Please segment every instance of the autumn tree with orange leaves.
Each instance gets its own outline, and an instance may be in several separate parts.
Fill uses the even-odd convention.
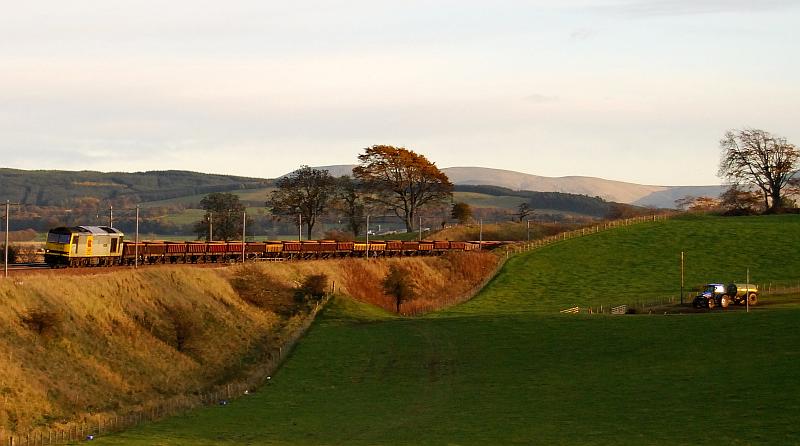
[[[406,148],[383,145],[375,145],[368,148],[358,157],[361,164],[353,169],[353,176],[363,185],[363,190],[368,191],[367,200],[386,208],[389,212],[393,212],[404,221],[408,233],[413,231],[415,218],[424,207],[438,204],[451,198],[453,186],[445,174],[424,156]]]

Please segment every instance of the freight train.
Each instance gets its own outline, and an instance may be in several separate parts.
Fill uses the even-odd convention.
[[[77,226],[56,228],[49,231],[45,248],[45,262],[52,267],[106,266],[143,264],[212,263],[264,260],[318,259],[348,257],[372,257],[438,255],[448,252],[490,249],[499,246],[497,242],[437,241],[393,241],[372,240],[368,242],[324,240],[314,241],[258,241],[254,242],[228,241],[211,242],[195,241],[174,242],[170,241],[142,241],[138,243],[124,240],[124,234],[117,229],[105,226]]]

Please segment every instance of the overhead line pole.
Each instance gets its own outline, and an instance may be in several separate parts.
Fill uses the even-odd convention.
[[[209,236],[208,241],[211,242],[213,241],[213,212],[209,212]]]
[[[10,204],[9,200],[6,200],[5,209],[5,233],[4,256],[4,277],[7,278],[8,276],[8,265],[9,243],[9,230],[10,208]]]
[[[680,304],[683,305],[684,301],[684,253],[685,252],[681,251],[681,283],[681,287]]]
[[[242,261],[244,264],[245,260],[246,254],[245,254],[246,238],[246,211],[243,211],[243,219],[242,240]]]
[[[138,269],[138,259],[139,237],[139,205],[137,205],[136,207],[136,211],[135,234],[135,247],[134,251],[135,255],[135,262],[134,267]]]

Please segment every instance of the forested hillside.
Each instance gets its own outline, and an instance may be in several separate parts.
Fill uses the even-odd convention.
[[[0,168],[0,197],[26,205],[70,207],[87,198],[93,198],[112,205],[125,206],[142,202],[163,200],[182,196],[243,189],[259,188],[271,184],[270,180],[223,175],[206,174],[186,171],[155,171],[128,173],[122,172],[107,173],[88,171],[65,171],[43,170],[34,171]]]
[[[636,206],[606,201],[599,197],[594,197],[583,195],[555,192],[541,192],[520,190],[516,191],[505,187],[484,185],[456,185],[454,189],[457,192],[469,192],[501,197],[518,197],[526,200],[533,209],[545,209],[576,213],[599,218],[609,217],[616,213],[634,214],[645,209]]]

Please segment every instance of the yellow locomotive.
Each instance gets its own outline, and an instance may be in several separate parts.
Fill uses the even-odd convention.
[[[122,250],[124,234],[119,230],[105,226],[76,226],[74,227],[59,227],[49,231],[45,248],[45,262],[53,267],[62,266],[109,266],[118,263]]]

